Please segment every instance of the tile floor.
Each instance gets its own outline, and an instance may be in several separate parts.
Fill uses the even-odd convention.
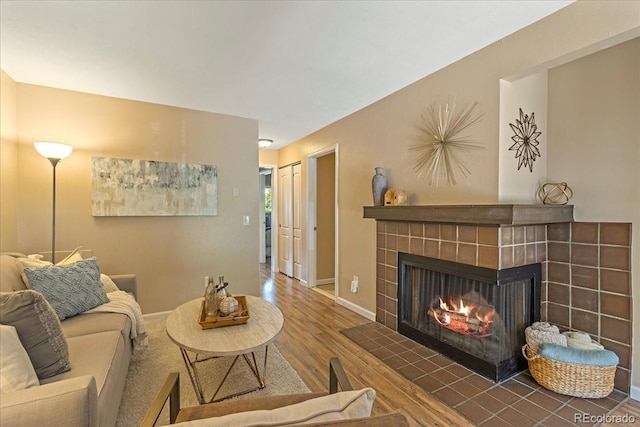
[[[520,373],[513,377],[498,384],[475,373],[440,354],[423,346],[376,322],[372,322],[361,326],[343,330],[342,333],[414,383],[435,396],[477,425],[482,427],[507,426],[543,426],[554,427],[595,425],[591,422],[580,422],[593,417],[606,415],[628,397],[616,389],[608,397],[600,399],[584,399],[561,395],[543,388],[537,384],[527,371]]]

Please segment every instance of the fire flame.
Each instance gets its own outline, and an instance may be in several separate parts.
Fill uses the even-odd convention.
[[[431,310],[434,319],[441,325],[458,332],[476,335],[483,335],[489,333],[495,312],[495,308],[469,303],[464,303],[463,299],[459,297],[459,302],[451,298],[448,303],[438,296],[440,310]]]

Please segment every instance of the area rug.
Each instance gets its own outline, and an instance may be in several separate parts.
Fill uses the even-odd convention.
[[[116,426],[126,427],[139,425],[159,390],[170,372],[180,372],[181,407],[198,405],[198,401],[187,372],[178,347],[168,339],[165,328],[165,319],[154,319],[146,323],[149,337],[149,347],[141,354],[132,356]],[[278,350],[275,345],[269,345],[268,352],[265,388],[237,397],[239,399],[263,396],[308,392],[309,389],[296,372]],[[202,375],[205,398],[210,399],[234,358],[218,358],[208,360],[198,365],[198,370],[207,375]],[[239,358],[229,377],[220,391],[219,397],[257,386],[257,381],[242,358]],[[264,350],[255,353],[261,370],[264,358]],[[169,423],[165,410],[157,425],[163,425]]]

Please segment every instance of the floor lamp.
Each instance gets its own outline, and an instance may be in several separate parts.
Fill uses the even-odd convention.
[[[52,254],[51,259],[53,264],[55,264],[55,240],[56,224],[55,226],[56,218],[56,167],[59,162],[70,155],[73,149],[72,146],[64,144],[49,142],[35,142],[34,145],[37,152],[44,157],[46,157],[51,163],[53,167],[53,196],[52,219]]]

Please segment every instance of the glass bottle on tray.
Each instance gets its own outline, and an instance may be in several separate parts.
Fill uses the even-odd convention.
[[[216,287],[214,284],[213,277],[206,276],[205,300],[205,309],[207,317],[216,317],[218,310],[218,300],[217,296]]]

